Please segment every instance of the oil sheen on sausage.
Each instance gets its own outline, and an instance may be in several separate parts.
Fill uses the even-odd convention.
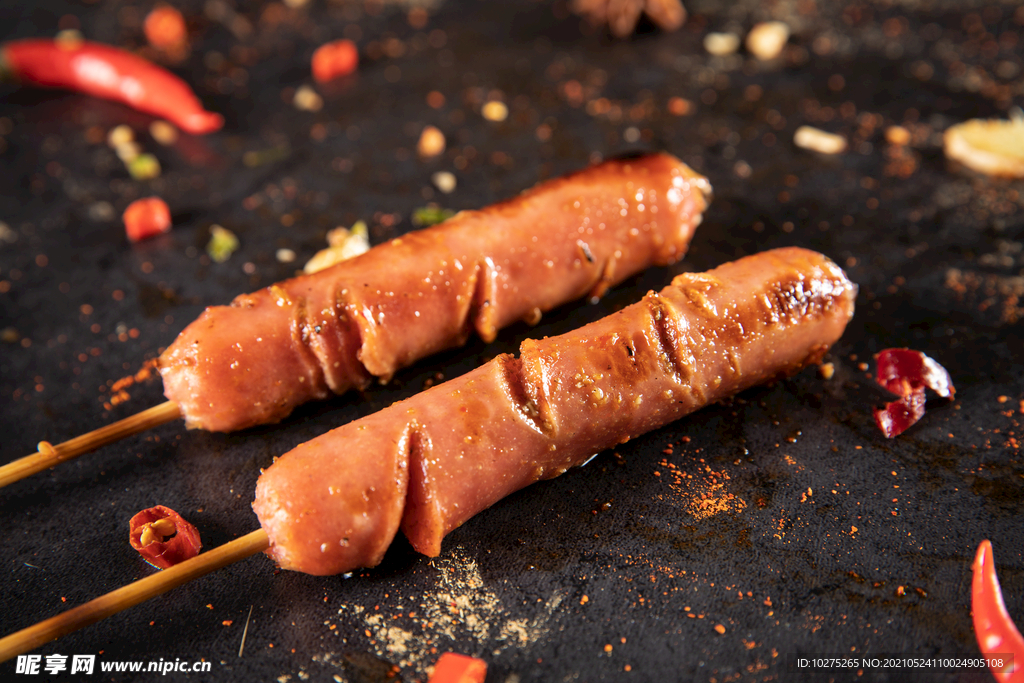
[[[538,321],[541,313],[585,295],[600,297],[607,288],[650,266],[668,264],[682,257],[706,206],[707,180],[670,155],[656,154],[635,158],[609,161],[574,174],[541,184],[519,196],[480,211],[464,211],[442,224],[391,240],[360,256],[312,275],[298,277],[235,299],[230,306],[210,307],[185,329],[159,359],[167,399],[177,402],[188,427],[224,432],[282,420],[299,404],[367,385],[373,377],[386,381],[395,371],[433,353],[464,343],[472,330],[490,342],[498,329],[520,320]]]
[[[820,359],[841,334],[853,313],[856,288],[837,265],[819,253],[788,247],[741,259],[702,274],[682,274],[662,291],[601,320],[562,336],[522,343],[520,356],[501,355],[478,369],[318,437],[285,454],[260,476],[253,507],[270,539],[269,554],[283,567],[321,576],[378,564],[400,526],[417,551],[436,557],[446,534],[505,496],[540,479],[555,477],[599,452],[757,384],[786,375]]]

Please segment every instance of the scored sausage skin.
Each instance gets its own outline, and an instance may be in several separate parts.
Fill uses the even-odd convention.
[[[386,382],[394,372],[430,354],[465,343],[471,331],[491,342],[499,329],[522,319],[535,323],[543,312],[585,295],[597,298],[608,288],[650,266],[670,264],[683,256],[706,205],[710,184],[675,157],[662,153],[627,159],[613,160],[537,186],[519,196],[480,211],[465,211],[435,227],[407,234],[316,274],[294,278],[235,299],[230,306],[208,307],[159,358],[167,398],[177,403],[188,427],[227,432],[283,419],[299,404],[368,385],[374,376]]]
[[[836,264],[818,253],[788,247],[747,257],[702,274],[682,274],[660,293],[649,292],[642,301],[566,335],[523,342],[519,359],[503,354],[478,369],[320,436],[279,458],[259,479],[253,506],[271,542],[269,553],[282,567],[322,576],[378,563],[400,525],[416,551],[436,557],[444,535],[505,496],[540,479],[556,477],[595,454],[757,384],[792,373],[819,360],[842,333],[853,312],[857,288]],[[354,497],[350,500],[338,493],[342,488]]]

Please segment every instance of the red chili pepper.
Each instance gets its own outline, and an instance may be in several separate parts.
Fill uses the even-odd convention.
[[[149,237],[169,231],[171,227],[171,217],[169,208],[165,202],[158,197],[150,197],[133,201],[125,210],[123,217],[127,236],[133,243]]]
[[[204,110],[201,102],[185,81],[166,70],[132,53],[107,45],[85,41],[56,41],[48,39],[28,39],[9,42],[0,47],[0,74],[14,76],[22,82],[40,86],[71,89],[94,96],[119,101],[144,112],[170,120],[184,130],[194,134],[210,133],[222,127],[224,119],[221,115]]]
[[[939,363],[922,353],[914,350],[893,348],[884,350],[876,354],[877,369],[876,380],[879,385],[900,396],[899,400],[888,403],[884,408],[874,410],[875,422],[887,438],[894,438],[921,419],[925,412],[925,388],[929,389],[946,398],[952,399],[956,392],[949,374]]]
[[[201,543],[198,530],[173,510],[164,506],[156,506],[142,511],[133,516],[130,522],[130,543],[143,557],[149,563],[158,568],[165,569],[198,555],[201,548]]]
[[[444,653],[438,660],[428,683],[484,683],[488,664],[482,660],[468,656],[454,653]]]
[[[351,73],[356,69],[358,62],[358,51],[355,44],[349,40],[343,39],[321,45],[314,53],[311,62],[312,75],[317,82],[324,83]]]
[[[996,680],[1002,683],[1024,683],[1024,640],[1007,612],[994,566],[994,560],[990,540],[985,540],[979,545],[973,566],[972,599],[972,611],[976,638],[982,654],[989,658],[989,667]],[[997,666],[998,660],[1003,660],[1003,666]]]

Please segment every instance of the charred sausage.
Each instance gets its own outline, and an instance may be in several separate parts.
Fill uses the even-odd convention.
[[[375,377],[385,382],[395,371],[429,354],[464,343],[472,330],[489,342],[501,328],[522,319],[536,321],[543,312],[585,295],[600,297],[605,290],[651,265],[672,263],[683,255],[706,206],[708,182],[670,154],[655,154],[631,159],[615,160],[542,184],[512,199],[480,211],[464,211],[443,224],[394,239],[360,256],[313,275],[298,277],[235,299],[230,306],[208,307],[159,358],[167,398],[176,402],[189,427],[217,431],[231,431],[283,419],[299,404],[367,385]]]
[[[819,359],[840,336],[853,313],[856,288],[834,262],[812,251],[788,247],[748,257],[704,273],[680,275],[666,288],[621,311],[565,335],[522,343],[519,358],[504,354],[476,370],[302,444],[276,461],[259,479],[253,506],[271,542],[269,554],[283,567],[324,576],[378,563],[400,526],[418,552],[437,556],[443,536],[506,495],[541,479],[555,477],[595,454],[759,383],[794,372]]]

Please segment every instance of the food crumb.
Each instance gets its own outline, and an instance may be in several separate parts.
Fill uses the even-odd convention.
[[[613,646],[609,643],[604,646],[604,651],[607,653],[611,653],[613,649]]]
[[[711,32],[704,37],[703,44],[706,51],[710,54],[718,56],[722,56],[735,53],[738,49],[740,44],[740,38],[736,34],[727,32]]]
[[[894,125],[885,129],[885,137],[886,141],[893,145],[900,146],[907,146],[911,141],[911,135],[908,129],[902,126]]]
[[[508,107],[502,102],[497,100],[493,100],[486,103],[483,107],[481,112],[484,118],[490,121],[498,122],[503,121],[508,117]]]
[[[284,248],[276,250],[275,254],[276,260],[281,263],[292,263],[296,258],[296,253],[292,249]]]
[[[303,85],[297,89],[293,97],[293,104],[298,110],[313,112],[319,111],[323,106],[323,99],[313,88],[308,85]]]
[[[1000,404],[1005,403],[1009,400],[1008,396],[1004,395],[1000,395],[997,400]]]
[[[715,631],[720,634],[725,634],[726,630],[726,628],[721,624],[717,624],[714,628]]]
[[[440,171],[432,175],[432,181],[439,191],[445,194],[449,194],[455,190],[457,183],[455,175],[447,171]]]
[[[829,380],[833,378],[835,369],[833,363],[830,362],[819,365],[818,369],[819,375],[822,379]]]
[[[436,127],[429,125],[422,130],[417,146],[417,150],[420,155],[427,158],[436,156],[440,154],[445,150],[446,142],[444,134]]]
[[[826,132],[810,126],[802,125],[795,131],[793,140],[795,145],[803,149],[807,149],[825,154],[839,154],[846,150],[847,146],[846,140],[843,136]]]
[[[790,30],[785,23],[778,21],[761,22],[754,26],[747,35],[746,44],[747,49],[759,60],[771,60],[779,55],[789,38]]]
[[[584,605],[589,601],[589,597],[587,595],[583,595],[580,600],[580,605]]]
[[[668,103],[668,111],[675,116],[683,116],[692,113],[693,109],[693,105],[691,101],[681,97],[672,97]]]
[[[166,146],[174,145],[178,138],[178,132],[177,128],[168,122],[163,120],[158,120],[151,123],[149,129],[150,135],[160,144]]]

